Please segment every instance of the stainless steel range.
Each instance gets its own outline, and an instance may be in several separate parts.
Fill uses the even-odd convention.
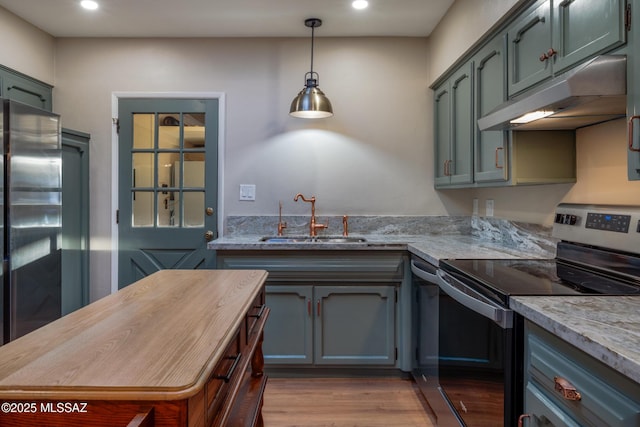
[[[523,320],[509,308],[509,297],[519,295],[640,295],[640,206],[620,206],[561,204],[556,210],[552,235],[558,239],[556,258],[552,260],[528,259],[456,259],[440,261],[438,269],[419,259],[411,260],[417,303],[414,318],[416,353],[414,376],[431,406],[438,425],[447,427],[457,425],[476,427],[517,426],[517,417],[522,411],[522,386]]]

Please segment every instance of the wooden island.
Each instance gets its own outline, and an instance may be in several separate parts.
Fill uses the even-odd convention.
[[[264,303],[264,283],[268,273],[261,270],[162,270],[16,340],[0,347],[0,426],[132,426],[262,426],[261,406],[267,377],[263,375],[262,336],[269,310]]]

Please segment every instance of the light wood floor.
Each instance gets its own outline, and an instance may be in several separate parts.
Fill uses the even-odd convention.
[[[269,377],[265,393],[263,411],[265,427],[327,427],[394,427],[433,427],[419,394],[419,390],[412,381],[396,378],[382,378],[368,379],[354,378],[344,379],[310,378],[294,379]]]

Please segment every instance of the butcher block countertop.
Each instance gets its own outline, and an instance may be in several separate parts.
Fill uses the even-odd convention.
[[[0,399],[17,399],[150,400],[162,401],[188,398],[201,390],[230,341],[267,277],[267,272],[260,270],[162,270],[14,341],[0,348]]]

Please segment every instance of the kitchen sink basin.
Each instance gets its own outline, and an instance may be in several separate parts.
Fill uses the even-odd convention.
[[[365,243],[367,239],[359,237],[337,236],[318,236],[314,237],[304,236],[268,236],[260,239],[260,241],[268,243]]]

